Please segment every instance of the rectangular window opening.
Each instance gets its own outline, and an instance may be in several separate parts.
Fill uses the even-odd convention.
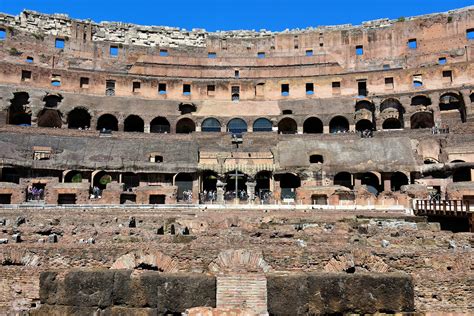
[[[264,58],[265,58],[265,52],[258,52],[257,55],[257,57],[261,59]]]
[[[466,32],[466,38],[469,40],[474,40],[474,28],[470,29],[467,29]]]
[[[442,72],[443,80],[447,82],[452,82],[452,72],[451,70],[447,70]]]
[[[87,89],[85,88],[89,88],[89,78],[85,77],[81,77],[80,80],[80,88]]]
[[[208,58],[213,59],[217,57],[217,54],[214,52],[208,52]]]
[[[183,95],[187,95],[185,96],[191,95],[191,85],[189,84],[183,84]]]
[[[119,50],[118,46],[110,46],[110,48],[109,52],[110,56],[115,57],[119,56],[118,55],[118,50]]]
[[[255,95],[258,96],[264,96],[264,90],[265,84],[263,83],[258,83],[255,88]]]
[[[167,87],[166,83],[159,83],[158,86],[158,91],[160,95],[165,95],[167,92]]]
[[[364,79],[363,81],[358,81],[358,96],[361,96],[366,97],[368,94],[367,87],[367,83]]]
[[[159,56],[164,57],[168,57],[169,55],[168,50],[164,49],[160,49],[159,54]]]
[[[313,95],[314,93],[314,84],[312,83],[306,83],[306,94],[309,95]]]
[[[409,39],[408,41],[408,45],[409,49],[417,49],[417,40],[415,39]]]
[[[422,75],[420,74],[418,74],[413,76],[413,87],[418,88],[418,87],[422,87],[423,86],[423,82]]]
[[[340,94],[341,90],[341,82],[332,82],[332,93],[335,94]]]
[[[34,58],[29,56],[26,58],[26,62],[29,63],[33,63],[34,62]]]
[[[281,87],[281,95],[284,96],[289,96],[290,88],[289,84],[282,84]]]
[[[135,93],[140,92],[141,86],[141,82],[133,82],[132,85],[132,91]]]
[[[308,56],[313,56],[313,50],[306,50],[306,56],[307,56],[310,57]]]
[[[114,96],[115,94],[115,80],[107,80],[106,83],[106,95],[109,96]]]
[[[5,40],[6,38],[6,36],[7,34],[5,29],[0,29],[0,40]]]
[[[385,78],[385,87],[387,90],[391,90],[394,89],[394,78],[392,77],[387,77],[389,78]]]
[[[388,70],[392,68],[391,67],[389,64],[384,64],[383,67],[384,70]]]
[[[236,102],[239,101],[240,97],[240,87],[238,86],[232,86],[231,89],[231,95],[232,93],[231,97],[232,101]]]
[[[30,81],[32,76],[32,72],[27,70],[22,70],[21,76],[21,80],[24,81]]]
[[[207,95],[213,96],[215,93],[215,85],[207,85]]]
[[[55,43],[55,48],[62,49],[64,49],[65,45],[65,43],[64,39],[56,38]]]
[[[357,47],[356,45],[356,55],[358,56],[362,56],[364,54],[364,50],[362,45],[358,45]]]
[[[234,75],[235,78],[240,78],[240,74],[239,70],[235,70]]]
[[[61,76],[56,74],[53,74],[52,77],[51,81],[51,85],[57,87],[61,86]]]
[[[446,57],[442,57],[438,59],[438,64],[441,65],[445,65],[447,63],[447,59]]]

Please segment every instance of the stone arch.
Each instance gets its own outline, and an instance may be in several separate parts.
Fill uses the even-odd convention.
[[[395,129],[402,129],[402,123],[400,119],[395,118],[391,117],[393,118],[388,118],[384,120],[382,125],[382,129],[386,130]]]
[[[64,182],[67,183],[81,183],[83,178],[84,178],[82,172],[80,171],[75,170],[71,170],[64,174]]]
[[[333,181],[334,185],[338,185],[346,187],[350,189],[354,188],[353,187],[353,183],[352,176],[349,172],[339,172],[334,176],[334,180]]]
[[[382,101],[380,107],[380,112],[382,112],[390,108],[395,109],[402,114],[406,113],[405,112],[405,109],[399,100],[395,98],[389,98]]]
[[[97,122],[97,126],[96,129],[99,130],[106,129],[104,130],[118,131],[118,121],[116,117],[114,115],[110,114],[102,114],[104,115],[100,116]]]
[[[265,118],[259,118],[255,120],[253,124],[253,132],[269,132],[273,131],[273,125],[271,121],[269,119]]]
[[[366,110],[373,113],[375,110],[375,106],[371,101],[365,100],[359,100],[361,101],[357,101],[355,107],[355,112],[362,110]]]
[[[38,127],[60,128],[62,127],[62,113],[56,109],[44,108],[39,112],[37,121]]]
[[[411,129],[413,129],[432,128],[434,125],[434,120],[433,113],[429,111],[424,111],[420,112],[416,112],[410,117],[410,121]]]
[[[303,126],[303,133],[308,134],[312,134],[323,133],[323,124],[321,120],[319,118],[315,117],[309,117],[304,121]]]
[[[349,131],[349,124],[348,119],[342,116],[336,116],[332,118],[329,124],[330,133],[344,133]]]
[[[135,270],[133,269],[152,270],[157,271],[165,273],[173,273],[178,272],[178,262],[174,259],[158,251],[148,251],[135,251],[124,255],[118,258],[112,265],[109,269],[126,269]]]
[[[232,118],[227,124],[227,131],[234,134],[238,134],[242,133],[247,132],[247,124],[244,119],[238,118]]]
[[[189,134],[195,131],[196,130],[196,126],[193,120],[189,118],[181,118],[176,124],[176,133],[181,134]]]
[[[136,115],[130,115],[125,119],[124,124],[124,132],[139,132],[143,133],[144,131],[144,122],[142,118]]]
[[[452,178],[453,182],[468,182],[472,181],[471,172],[471,168],[467,167],[463,167],[461,168],[455,169],[452,174]],[[463,160],[454,160],[450,162],[453,163],[465,163],[465,161]]]
[[[334,255],[324,267],[324,271],[328,272],[332,272],[361,273],[368,272],[385,273],[389,271],[390,267],[379,257],[374,255],[369,252],[362,250],[355,250],[354,252],[337,255]]]
[[[409,184],[409,179],[406,174],[405,174],[401,172],[396,172],[392,174],[390,179],[391,185],[391,190],[395,192],[396,191],[400,191],[401,187]]]
[[[215,118],[211,117],[203,120],[201,124],[201,131],[204,132],[220,132],[221,130],[221,125],[220,121]]]
[[[69,129],[80,129],[78,128],[84,129],[89,128],[91,125],[91,116],[89,112],[86,108],[82,107],[76,107],[67,114],[67,118],[68,126]]]
[[[281,134],[296,134],[297,132],[297,124],[295,120],[289,117],[284,117],[286,118],[281,119],[278,124],[278,133]]]
[[[10,105],[7,112],[7,124],[16,125],[31,125],[31,113],[27,106],[29,103],[29,94],[25,92],[17,92],[13,94],[15,96],[10,101]]]
[[[59,104],[62,100],[63,98],[61,95],[57,94],[47,94],[43,99],[44,103],[45,102],[44,106],[47,108],[57,108]]]
[[[355,126],[356,131],[361,132],[365,131],[366,130],[372,130],[374,129],[374,125],[373,125],[372,121],[371,121],[367,119],[362,119],[357,122]]]
[[[405,109],[398,99],[392,98],[388,98],[383,101],[380,106],[380,118],[382,122],[383,120],[382,127],[384,129],[399,129],[403,128],[403,121],[404,121],[403,117],[405,113]]]
[[[222,251],[214,261],[210,263],[208,267],[210,272],[218,274],[228,273],[243,272],[253,272],[266,273],[272,270],[271,266],[264,260],[262,253],[254,250],[239,249],[237,250],[228,250]]]
[[[466,122],[466,111],[464,101],[461,94],[456,93],[452,92],[448,92],[440,96],[439,105],[439,109],[442,115],[448,115],[451,113],[459,115],[462,122]]]
[[[373,193],[374,195],[378,195],[381,190],[381,185],[380,180],[378,176],[372,172],[366,172],[362,174],[360,174],[357,176],[360,180],[361,181],[361,185],[365,185],[370,193]]]
[[[411,100],[411,106],[420,106],[418,105],[424,106],[428,106],[432,104],[432,102],[430,98],[428,96],[424,95],[415,95]]]
[[[164,117],[158,116],[159,117],[155,117],[150,123],[150,132],[153,133],[170,133],[170,124],[168,120]]]

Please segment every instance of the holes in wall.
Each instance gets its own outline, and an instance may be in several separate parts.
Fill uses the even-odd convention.
[[[283,110],[282,113],[284,115],[292,115],[293,113],[293,111],[291,110],[285,109],[287,110]]]
[[[187,96],[191,95],[191,85],[189,84],[183,84],[183,95]]]
[[[413,50],[417,49],[418,45],[417,43],[417,39],[409,39],[408,42],[408,48]]]
[[[0,29],[0,40],[2,40],[2,41],[6,39],[7,34],[5,29],[1,28]]]
[[[284,96],[289,96],[290,88],[289,84],[281,84],[281,95]]]
[[[21,75],[21,81],[30,81],[32,77],[32,72],[27,70],[22,70]]]
[[[117,57],[119,52],[119,50],[118,46],[110,46],[109,51],[109,55],[112,57]]]
[[[232,86],[231,89],[231,98],[233,102],[238,102],[240,98],[240,87],[238,86]]]
[[[470,28],[472,29],[467,29],[466,32],[466,38],[469,40],[474,40],[474,28]]]
[[[314,93],[314,84],[312,83],[306,83],[306,95],[313,95]]]
[[[306,50],[305,54],[306,54],[307,57],[313,56],[313,50]]]
[[[159,83],[158,86],[158,93],[161,95],[166,95],[167,93],[167,87],[166,83]]]
[[[452,71],[450,70],[446,70],[442,72],[443,82],[450,83],[452,82],[453,78]]]
[[[385,78],[385,89],[388,90],[393,90],[394,88],[394,78],[392,77],[389,77]]]
[[[141,82],[136,81],[132,83],[132,92],[135,93],[139,93],[141,88]]]
[[[208,52],[208,58],[213,59],[215,59],[217,56],[218,55],[214,52]]]
[[[116,83],[115,80],[106,80],[106,95],[109,96],[114,96],[115,94],[115,87]]]
[[[445,65],[447,62],[447,58],[445,57],[440,57],[438,60],[438,64],[441,65]]]
[[[360,45],[356,46],[356,55],[358,56],[362,56],[364,54],[364,50],[363,45]]]
[[[265,84],[263,83],[258,83],[255,87],[255,95],[259,97],[260,97],[264,96],[264,92]]]
[[[214,96],[215,94],[215,89],[216,89],[215,85],[207,85],[207,95],[210,96]]]
[[[89,88],[89,78],[85,77],[80,77],[80,88],[85,89]]]
[[[168,50],[164,49],[160,49],[159,54],[159,56],[164,57],[168,57],[169,55],[169,54]]]
[[[33,63],[34,62],[34,58],[30,56],[27,56],[25,61],[28,63]]]
[[[310,160],[311,165],[312,164],[322,164],[324,161],[324,159],[322,155],[311,155],[309,160]]]
[[[391,66],[388,64],[384,64],[383,66],[383,70],[387,70],[391,69]]]
[[[258,58],[262,59],[266,57],[266,56],[265,52],[258,52],[257,55]]]
[[[362,97],[366,97],[368,95],[367,84],[366,80],[361,80],[357,82],[358,84],[358,96]]]
[[[423,82],[422,75],[420,74],[416,74],[418,75],[413,75],[413,87],[418,88],[423,86]]]
[[[57,74],[53,74],[52,76],[51,83],[52,86],[57,87],[61,86],[61,76]]]
[[[239,70],[235,70],[234,75],[235,78],[240,78],[240,74]]]
[[[338,82],[332,82],[332,93],[335,94],[340,94],[341,92],[341,82],[337,81]]]
[[[55,48],[60,49],[64,49],[65,45],[65,40],[60,38],[56,38],[55,41]]]

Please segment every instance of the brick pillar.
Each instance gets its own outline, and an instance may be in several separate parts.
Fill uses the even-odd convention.
[[[218,276],[217,280],[216,308],[242,308],[252,310],[258,314],[267,314],[267,281],[265,275],[261,274],[230,274],[232,275]]]

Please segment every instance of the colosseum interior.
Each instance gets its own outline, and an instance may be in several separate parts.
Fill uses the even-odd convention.
[[[0,15],[0,315],[320,315],[398,313],[437,315],[474,313],[474,217],[471,205],[474,200],[474,6],[458,10],[396,20],[380,19],[357,26],[341,25],[275,32],[265,31],[231,31],[219,32],[72,19],[65,15],[24,11],[17,16]]]

